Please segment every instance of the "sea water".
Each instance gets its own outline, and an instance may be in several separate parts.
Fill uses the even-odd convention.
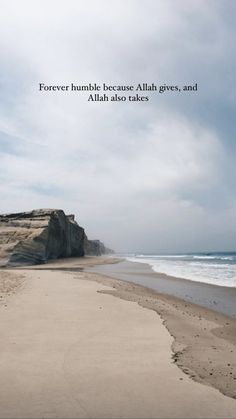
[[[170,254],[166,255],[154,254],[140,254],[126,255],[127,260],[134,262],[145,263],[151,266],[154,272],[163,273],[178,278],[182,278],[194,281],[217,285],[219,286],[236,287],[236,252],[225,253],[227,252],[215,253],[202,253],[180,254]]]

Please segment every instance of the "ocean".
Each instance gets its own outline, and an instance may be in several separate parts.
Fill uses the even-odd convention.
[[[226,287],[236,287],[236,252],[213,252],[211,253],[200,253],[178,254],[170,254],[166,255],[154,254],[133,254],[126,255],[126,260],[133,262],[145,263],[151,266],[152,270],[156,272],[161,273],[178,278],[182,278],[194,281]]]

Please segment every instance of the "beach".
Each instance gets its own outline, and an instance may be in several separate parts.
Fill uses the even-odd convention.
[[[114,264],[108,264],[98,265],[96,267],[91,267],[90,272],[95,272],[115,278],[145,286],[164,294],[168,294],[184,300],[227,315],[236,319],[236,288],[227,286],[219,286],[212,284],[185,279],[181,277],[176,277],[168,275],[164,273],[156,272],[151,269],[150,265],[143,263],[132,262],[125,260],[121,260],[120,263]]]
[[[235,338],[236,322],[233,317],[161,292],[156,291],[126,279],[119,279],[114,276],[114,268],[121,264],[117,258],[81,258],[60,260],[32,267],[0,270],[0,302],[1,318],[0,331],[2,339],[0,345],[0,418],[205,418],[236,418],[236,391]]]

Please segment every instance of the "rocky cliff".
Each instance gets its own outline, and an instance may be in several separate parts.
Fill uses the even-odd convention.
[[[45,263],[50,259],[64,258],[74,256],[82,256],[86,253],[90,255],[97,255],[105,253],[105,246],[103,253],[101,247],[98,253],[97,248],[92,245],[85,234],[84,229],[77,224],[73,215],[65,215],[64,211],[53,209],[41,209],[28,212],[0,215],[0,261],[1,265],[9,265],[13,266]]]
[[[105,246],[100,240],[88,240],[87,236],[85,234],[84,245],[84,250],[86,255],[92,255],[99,256],[105,254],[110,254],[114,253],[114,251],[106,247]]]

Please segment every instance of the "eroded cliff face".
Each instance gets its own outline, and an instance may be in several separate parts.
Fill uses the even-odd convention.
[[[102,255],[106,254],[110,254],[114,253],[114,251],[106,247],[105,246],[100,240],[88,240],[87,236],[85,235],[84,243],[84,247],[85,255],[101,256]]]
[[[84,256],[84,240],[85,236],[84,229],[78,225],[73,216],[66,216],[63,210],[49,209],[42,209],[29,212],[25,212],[13,214],[0,215],[0,257],[2,265],[9,265],[13,266],[38,264],[47,262],[50,259],[54,259],[73,256]]]

